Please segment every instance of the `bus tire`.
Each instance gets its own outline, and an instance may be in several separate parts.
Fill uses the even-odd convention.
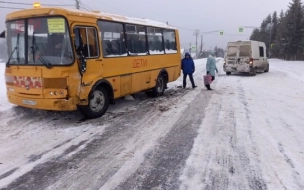
[[[160,74],[157,79],[156,84],[156,86],[151,90],[153,91],[147,91],[146,94],[148,97],[158,97],[163,95],[166,87],[166,81],[164,76],[162,75],[164,74]]]
[[[88,105],[83,106],[79,106],[79,108],[82,114],[86,117],[90,119],[93,119],[98,118],[104,115],[106,112],[108,108],[110,103],[110,99],[107,91],[106,88],[105,88],[101,86],[96,86],[90,93],[88,99]]]

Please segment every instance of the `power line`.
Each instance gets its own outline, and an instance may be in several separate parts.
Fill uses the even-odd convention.
[[[32,5],[34,4],[28,3],[15,2],[1,1],[0,2],[0,3],[5,4],[11,4],[26,5]],[[51,6],[75,6],[72,4],[44,4],[42,5]]]
[[[25,8],[12,7],[2,6],[1,6],[0,7],[0,8],[11,9],[17,9],[20,10]]]
[[[87,10],[88,11],[92,11],[94,10],[90,8],[90,7],[86,5],[81,2],[80,3],[80,7],[81,7]]]

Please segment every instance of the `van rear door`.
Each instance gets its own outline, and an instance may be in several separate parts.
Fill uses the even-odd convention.
[[[251,46],[248,44],[241,44],[239,47],[239,54],[238,59],[239,57],[238,63],[243,65],[244,64],[248,64],[250,60],[251,54]]]
[[[237,58],[238,50],[238,46],[228,46],[227,51],[227,65],[230,67],[236,67]]]

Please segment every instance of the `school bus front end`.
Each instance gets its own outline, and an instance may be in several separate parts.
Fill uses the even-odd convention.
[[[13,19],[7,19],[6,26],[6,36],[9,58],[6,64],[5,76],[7,91],[7,99],[13,104],[31,108],[50,110],[66,111],[71,110],[76,110],[79,101],[78,94],[80,82],[80,77],[79,70],[75,62],[76,60],[72,46],[70,32],[67,20],[61,16],[37,16],[37,17]]]
[[[5,75],[7,90],[7,97],[9,101],[13,104],[31,108],[50,110],[67,111],[72,110],[76,110],[77,108],[78,99],[75,92],[72,91],[67,88],[68,86],[72,87],[72,76],[68,76],[72,73],[69,71],[65,72],[61,69],[55,74],[56,70],[53,70],[54,74],[50,76],[41,74],[48,71],[38,67],[34,68],[25,67],[23,68],[19,68],[13,66],[6,68],[6,77]],[[76,78],[74,82],[77,83],[77,79]]]

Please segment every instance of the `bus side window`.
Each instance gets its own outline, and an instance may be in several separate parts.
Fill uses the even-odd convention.
[[[159,28],[147,27],[148,35],[148,40],[149,52],[151,55],[156,54],[163,54],[165,53],[164,50],[162,29]]]
[[[126,24],[126,30],[127,44],[127,48],[131,56],[132,55],[146,55],[148,54],[148,50],[146,40],[146,27]]]
[[[123,24],[121,23],[112,22],[104,21],[98,21],[98,25],[101,35],[103,57],[116,57],[127,56],[126,43],[124,33]]]
[[[96,40],[98,39],[96,29],[92,27],[77,27],[79,30],[81,37],[83,45],[82,54],[87,58],[94,58],[99,57],[98,41]]]
[[[163,33],[164,33],[164,37],[165,47],[166,54],[177,53],[177,49],[176,38],[175,32],[176,31],[172,30],[165,29]]]

